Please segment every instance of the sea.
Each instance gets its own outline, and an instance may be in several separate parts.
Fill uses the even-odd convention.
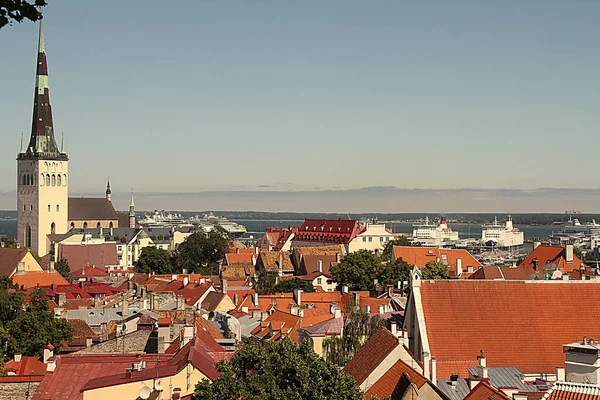
[[[245,226],[247,231],[244,237],[258,239],[265,231],[266,227],[292,227],[301,225],[304,220],[260,220],[238,219],[232,219],[232,221]],[[521,225],[518,228],[524,232],[525,240],[536,238],[548,238],[552,232],[559,228],[555,225],[537,225],[535,226]],[[477,224],[460,224],[450,224],[451,228],[459,233],[460,238],[481,238],[481,225]],[[0,222],[0,236],[7,236],[14,239],[16,236],[16,219],[2,219]],[[404,222],[394,222],[386,225],[395,233],[401,233],[408,234],[412,233],[412,223]]]

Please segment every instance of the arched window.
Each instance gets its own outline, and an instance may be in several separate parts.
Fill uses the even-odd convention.
[[[51,205],[48,205],[48,212],[52,211],[51,210]]]
[[[70,229],[73,229],[75,226],[74,222],[71,222],[70,227]]]
[[[67,179],[66,174],[63,174],[63,186],[66,186],[67,182]]]
[[[40,174],[40,186],[43,186],[44,184],[44,174]]]
[[[100,229],[99,228],[101,227],[101,223],[99,222],[97,222],[96,228]]]
[[[34,175],[32,173],[30,176],[31,181],[31,185],[35,185],[34,179]]]
[[[109,224],[109,228],[111,228],[112,230],[113,226],[113,222],[111,221]]]
[[[26,175],[23,175],[22,180],[22,185],[26,185],[27,184],[26,179]]]
[[[56,186],[56,177],[53,173],[52,178],[52,186]]]
[[[51,224],[51,234],[55,234],[55,224],[53,221]]]
[[[62,186],[61,177],[61,176],[59,173],[57,176],[57,186]]]
[[[28,224],[26,229],[25,236],[25,240],[24,240],[26,248],[27,247],[31,247],[32,245],[32,234],[30,225]]]
[[[60,212],[60,206],[58,205],[56,205],[56,212]]]
[[[83,224],[83,228],[86,229],[88,225],[87,222],[84,222]]]
[[[46,186],[50,186],[50,175],[46,175],[45,179],[46,181]]]

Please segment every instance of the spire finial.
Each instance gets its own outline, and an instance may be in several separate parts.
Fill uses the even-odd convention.
[[[62,132],[61,140],[61,144],[60,153],[63,154],[65,153],[64,148],[64,132]]]
[[[23,130],[21,133],[20,148],[20,153],[23,153],[24,152],[23,147]]]
[[[135,206],[134,201],[133,190],[133,188],[131,192],[130,208],[136,207]]]
[[[38,53],[45,53],[45,41],[44,37],[42,20],[40,20],[39,25],[39,36]]]

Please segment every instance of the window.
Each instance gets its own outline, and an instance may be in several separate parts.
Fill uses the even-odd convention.
[[[52,211],[51,210],[51,205],[48,205],[48,212]]]
[[[97,222],[96,228],[100,229],[99,228],[101,227],[101,223],[99,222]]]
[[[67,178],[65,174],[63,174],[63,186],[66,186],[67,184]]]
[[[46,183],[45,182],[46,186],[50,186],[50,175],[46,175],[45,179]]]
[[[317,278],[316,283],[317,281],[317,285],[321,285],[322,279],[323,278]]]
[[[56,186],[56,176],[54,175],[52,175],[52,186]]]
[[[372,242],[373,237],[372,239],[372,237],[367,238],[370,239],[367,241]]]
[[[23,211],[26,211],[26,205],[23,205]]]
[[[27,184],[26,179],[26,175],[23,175],[22,180],[22,185],[26,185]]]
[[[55,234],[55,224],[56,223],[52,222],[51,227],[51,234]]]
[[[88,225],[87,222],[84,222],[83,224],[83,228],[86,229]]]
[[[60,212],[60,206],[58,205],[56,205],[56,212]]]
[[[113,222],[111,221],[109,224],[109,228],[111,228],[112,230],[113,226]]]
[[[71,221],[70,227],[72,230],[75,226],[76,225],[72,222]]]
[[[62,186],[61,177],[60,173],[57,177],[57,184],[58,186]]]
[[[40,186],[43,186],[44,184],[44,174],[40,174]]]
[[[30,211],[33,211],[33,205],[30,205]]]
[[[365,238],[367,237],[363,237],[362,240],[364,242],[366,242],[367,239]]]

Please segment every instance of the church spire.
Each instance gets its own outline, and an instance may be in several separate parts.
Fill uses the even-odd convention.
[[[109,177],[107,181],[106,194],[106,199],[109,201],[111,201],[111,193],[110,183],[110,179]]]
[[[133,190],[132,190],[130,203],[129,210],[129,227],[132,228],[136,228],[137,223],[136,222],[135,211],[135,207],[133,194]]]
[[[33,155],[43,157],[66,159],[66,154],[62,154],[59,150],[56,141],[53,128],[52,113],[50,102],[47,61],[46,56],[45,41],[42,22],[40,20],[36,79],[31,136],[26,151],[29,155]]]

